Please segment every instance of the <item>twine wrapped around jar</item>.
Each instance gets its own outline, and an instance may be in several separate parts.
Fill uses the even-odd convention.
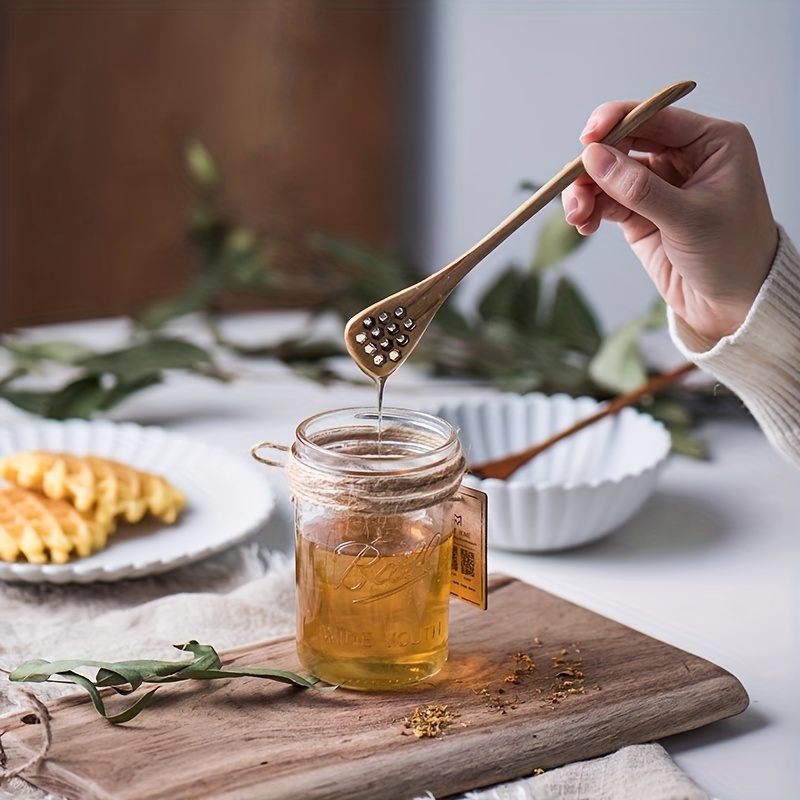
[[[385,409],[381,421],[373,409],[345,409],[318,415],[307,420],[298,427],[292,448],[266,443],[259,444],[251,451],[255,458],[269,465],[283,466],[294,497],[337,510],[377,514],[402,513],[428,507],[451,498],[458,490],[466,468],[466,461],[455,431],[448,423],[431,416],[399,409]],[[284,464],[262,458],[256,451],[263,446],[286,452]]]
[[[285,472],[293,495],[311,503],[324,505],[334,509],[376,514],[401,513],[431,506],[449,499],[457,492],[466,468],[466,460],[462,452],[432,467],[395,471],[385,474],[366,471],[327,472],[314,465],[306,464],[293,447],[286,457]]]

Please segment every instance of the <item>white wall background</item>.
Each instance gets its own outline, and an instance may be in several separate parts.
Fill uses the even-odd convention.
[[[541,184],[581,151],[577,138],[590,112],[604,100],[642,99],[676,80],[693,79],[699,86],[679,104],[705,114],[744,121],[756,141],[775,216],[800,243],[800,1],[791,0],[429,0],[415,22],[410,60],[416,67],[414,99],[423,106],[416,129],[408,134],[415,152],[409,177],[411,209],[406,236],[413,258],[432,272],[451,261],[482,237],[528,196],[519,186],[525,179]],[[614,226],[607,225],[570,259],[566,269],[588,295],[607,330],[648,308],[655,298],[654,289]],[[555,203],[516,233],[470,275],[459,290],[460,303],[468,307],[488,281],[509,263],[527,264],[541,220],[557,209]]]

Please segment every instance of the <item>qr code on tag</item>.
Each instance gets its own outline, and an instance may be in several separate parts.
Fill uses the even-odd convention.
[[[463,575],[471,577],[475,575],[475,553],[470,549],[459,547],[459,570]]]

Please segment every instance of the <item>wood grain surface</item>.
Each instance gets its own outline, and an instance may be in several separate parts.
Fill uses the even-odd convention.
[[[456,602],[452,608],[451,656],[445,670],[426,684],[398,692],[372,694],[344,691],[298,690],[253,679],[163,687],[158,701],[130,724],[115,727],[102,721],[83,697],[62,699],[51,706],[53,741],[48,758],[24,777],[44,789],[82,800],[213,798],[225,799],[412,798],[430,790],[438,798],[614,751],[624,745],[645,742],[698,727],[741,712],[748,706],[747,694],[736,678],[717,666],[512,578],[492,576],[487,613]],[[224,662],[298,669],[291,638],[244,647],[225,654]],[[436,738],[418,738],[402,723],[416,708],[441,703],[460,715]],[[3,741],[9,768],[39,747],[41,727],[17,721],[8,726]],[[553,688],[569,679],[576,692],[559,699]],[[527,663],[527,654],[536,666],[519,675],[517,684],[506,680]]]
[[[386,248],[392,241],[400,175],[394,75],[397,3],[339,3],[320,0],[265,2],[142,0],[109,3],[75,0],[0,0],[0,330],[55,321],[133,314],[180,290],[193,272],[195,256],[186,236],[192,193],[182,154],[187,140],[198,137],[214,155],[224,179],[224,214],[272,238],[297,240],[315,230]],[[302,264],[276,257],[275,270],[288,276],[282,300],[302,308],[312,301],[322,265],[308,257]],[[259,298],[262,308],[273,298]]]

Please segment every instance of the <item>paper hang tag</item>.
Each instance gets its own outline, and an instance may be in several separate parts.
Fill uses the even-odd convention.
[[[487,495],[481,491],[461,485],[453,501],[451,515],[453,530],[453,543],[451,573],[451,595],[481,610],[487,610]]]

